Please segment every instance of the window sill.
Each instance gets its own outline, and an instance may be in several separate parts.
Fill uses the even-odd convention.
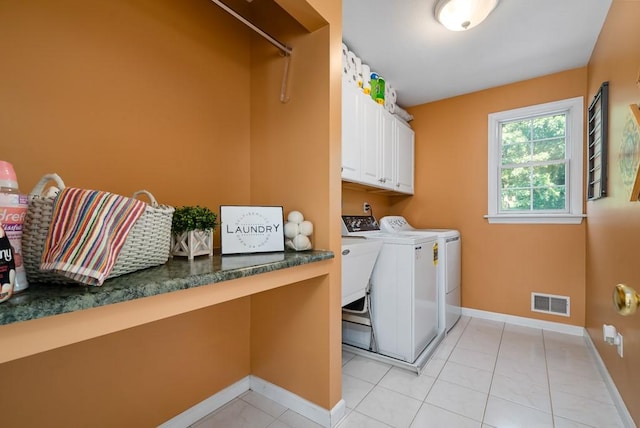
[[[490,224],[581,224],[583,219],[586,218],[586,214],[519,214],[509,215],[502,214],[500,215],[485,215],[484,218],[486,218]]]

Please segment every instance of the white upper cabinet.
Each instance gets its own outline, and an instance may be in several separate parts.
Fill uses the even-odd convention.
[[[379,142],[380,152],[379,161],[380,163],[379,178],[383,187],[393,187],[396,167],[396,144],[394,136],[395,117],[379,105],[377,109],[379,125]]]
[[[360,176],[360,130],[357,128],[360,126],[359,115],[359,101],[358,96],[359,88],[352,85],[348,85],[343,82],[342,89],[343,93],[342,114],[342,178],[346,180],[358,180]]]
[[[413,130],[407,125],[398,119],[395,123],[395,140],[397,145],[396,154],[397,158],[395,176],[395,182],[396,190],[403,193],[414,194],[414,184],[415,134]]]
[[[343,82],[342,129],[342,180],[407,194],[413,194],[414,168],[414,131],[405,123],[390,113],[355,86]]]

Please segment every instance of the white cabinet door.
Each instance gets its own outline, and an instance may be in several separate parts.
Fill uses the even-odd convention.
[[[361,132],[362,137],[361,156],[361,174],[360,178],[363,183],[377,186],[381,186],[380,167],[380,142],[381,138],[380,131],[380,124],[379,120],[380,106],[371,99],[368,95],[362,94],[360,98],[362,108],[361,123],[362,127]]]
[[[401,121],[396,119],[395,124],[396,157],[397,159],[395,173],[395,181],[394,179],[395,190],[403,193],[414,194],[414,163],[415,135],[414,131],[407,125]]]
[[[382,186],[391,190],[396,190],[394,187],[394,180],[396,160],[396,146],[394,125],[395,117],[383,108],[378,107],[380,136],[380,161],[379,181]]]
[[[360,130],[361,122],[359,117],[360,89],[343,81],[342,88],[342,178],[348,180],[358,180],[360,177],[360,162],[361,140]]]

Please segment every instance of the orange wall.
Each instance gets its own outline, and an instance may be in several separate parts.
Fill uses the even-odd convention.
[[[123,427],[157,426],[184,410],[211,396],[213,391],[219,390],[245,377],[249,372],[248,310],[250,305],[249,297],[160,321],[0,365],[1,374],[0,393],[6,397],[13,397],[10,411],[3,411],[2,426],[11,427],[62,426]]]
[[[5,55],[0,71],[0,115],[0,146],[3,159],[14,163],[22,191],[29,191],[43,174],[57,171],[69,186],[96,188],[127,194],[146,187],[160,202],[174,205],[198,203],[216,209],[219,204],[246,203],[249,196],[249,135],[250,32],[243,26],[206,0],[185,2],[142,0],[123,2],[64,0],[55,2],[37,0],[28,2],[1,2],[0,7],[0,48]]]
[[[298,210],[314,224],[313,243],[316,248],[332,249],[339,255],[339,243],[336,239],[340,193],[332,191],[339,183],[340,145],[340,116],[341,96],[339,92],[341,57],[333,54],[341,51],[341,2],[323,2],[323,9],[332,25],[324,25],[309,34],[304,26],[292,23],[291,16],[278,13],[275,5],[256,3],[256,18],[264,30],[293,46],[286,92],[289,99],[285,104],[280,101],[281,83],[286,61],[264,41],[252,42],[251,105],[251,202],[257,205],[285,202],[285,217],[291,210]],[[331,269],[331,275],[309,281],[304,284],[273,290],[252,297],[251,331],[252,345],[252,374],[290,390],[326,408],[332,408],[341,398],[341,310],[340,265],[337,259]],[[320,90],[325,82],[331,86],[329,90]],[[282,2],[298,7],[301,2]]]
[[[303,211],[315,222],[314,245],[319,248],[339,250],[340,78],[341,3],[337,1],[281,2],[303,18],[309,32],[269,2],[238,2],[249,16],[254,11],[258,21],[269,22],[270,17],[280,24],[274,33],[299,46],[301,52],[293,58],[289,92],[293,105],[282,105],[278,102],[283,63],[278,51],[208,0],[60,1],[0,2],[0,48],[4,54],[0,75],[0,107],[0,158],[13,163],[23,190],[28,192],[43,174],[57,171],[69,186],[95,188],[126,194],[145,187],[162,203],[173,205],[200,204],[216,209],[221,204],[269,203]],[[23,405],[3,414],[3,421],[13,426],[50,424],[65,419],[73,405],[73,426],[155,426],[261,367],[273,367],[287,354],[298,371],[304,368],[314,374],[312,383],[293,375],[287,365],[259,372],[266,378],[328,409],[340,401],[340,260],[328,264],[327,274],[277,292],[244,298],[1,365],[0,395],[26,397]],[[300,329],[296,335],[283,336],[278,329],[260,330],[252,316],[269,325],[295,323]],[[309,313],[271,312],[272,307],[291,308],[300,303]],[[277,109],[272,122],[264,123],[265,108]],[[285,178],[295,183],[293,193],[284,188]],[[315,83],[308,86],[308,71],[314,71]],[[271,344],[273,348],[251,349],[261,343]]]
[[[614,0],[589,64],[588,95],[591,101],[603,81],[609,81],[609,159],[608,166],[609,190],[606,198],[587,203],[588,224],[587,229],[586,298],[586,327],[636,424],[640,426],[640,374],[637,369],[640,359],[640,314],[624,317],[615,312],[611,303],[612,287],[621,282],[640,290],[640,272],[638,268],[638,243],[640,239],[640,203],[629,201],[631,186],[623,176],[621,164],[625,125],[630,118],[629,104],[640,102],[640,89],[636,84],[640,63],[640,29],[637,24],[640,20],[640,2]],[[603,323],[615,325],[624,338],[624,358],[618,357],[615,347],[603,344],[602,327]],[[635,147],[636,157],[640,152],[640,147]]]
[[[511,225],[489,224],[483,216],[487,214],[487,131],[488,114],[525,106],[585,95],[587,74],[585,67],[410,108],[415,118],[412,125],[416,133],[416,172],[414,197],[392,202],[390,209],[391,213],[403,215],[416,227],[454,228],[462,232],[462,305],[468,308],[584,326],[585,225]],[[571,317],[541,314],[531,311],[530,295],[533,291],[571,297]]]
[[[66,0],[0,3],[0,50],[5,52],[0,77],[0,157],[14,164],[22,190],[28,192],[43,174],[56,171],[69,186],[96,188],[127,194],[143,187],[153,193],[159,202],[175,205],[200,203],[217,211],[217,205],[249,202],[250,34],[243,26],[207,1],[155,1],[117,2]],[[145,426],[159,424],[250,373],[249,344],[250,299],[247,298],[4,364],[1,395],[29,397],[2,416],[7,426],[37,426],[55,422],[61,416],[72,425]]]
[[[342,215],[365,215],[363,208],[364,202],[368,202],[371,206],[373,211],[373,215],[379,220],[382,216],[397,214],[389,209],[393,200],[404,200],[413,196],[391,196],[380,193],[374,190],[367,191],[352,183],[343,182],[342,189]]]

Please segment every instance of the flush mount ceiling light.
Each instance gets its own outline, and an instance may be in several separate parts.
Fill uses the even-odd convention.
[[[438,21],[449,30],[456,31],[463,31],[474,27],[481,23],[493,10],[497,5],[500,0],[438,0],[435,9],[435,16]]]

